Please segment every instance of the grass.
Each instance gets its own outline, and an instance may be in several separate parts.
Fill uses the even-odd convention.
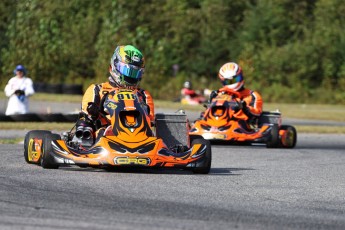
[[[56,94],[40,93],[36,93],[30,97],[30,100],[43,101],[63,102],[65,102],[80,103],[82,99],[82,95],[72,95]],[[1,92],[0,95],[0,99],[6,99],[4,92]]]
[[[290,118],[302,119],[323,120],[345,122],[345,105],[335,105],[313,104],[289,104],[279,103],[281,104],[273,103],[264,103],[264,111],[274,111],[278,110],[282,113],[283,119],[287,117]],[[168,108],[189,110],[196,111],[201,111],[204,109],[202,105],[182,105],[176,102],[161,101],[157,100],[159,101],[155,101],[155,107]]]
[[[278,109],[282,113],[283,117],[302,119],[325,120],[345,122],[345,105],[336,105],[314,104],[302,104],[270,103],[264,103],[264,111],[273,111]],[[59,94],[35,93],[31,98],[31,100],[45,101],[64,102],[80,103],[82,99],[82,95],[67,95]],[[183,105],[178,102],[154,100],[155,106],[157,108],[161,108],[180,109],[196,111],[203,111],[204,107],[201,105],[194,106],[192,105]],[[0,92],[0,99],[6,99],[4,92]]]
[[[278,109],[282,113],[283,119],[286,118],[306,119],[317,120],[323,120],[345,122],[345,105],[334,105],[312,104],[300,104],[268,103],[264,103],[264,111],[273,111]],[[25,129],[29,130],[36,129],[42,129],[62,131],[70,130],[74,124],[72,123],[58,123],[36,122],[17,122],[13,123],[9,122],[0,122],[0,129],[10,130],[11,129]],[[31,100],[63,102],[72,102],[81,103],[82,95],[60,95],[37,93],[32,96]],[[296,126],[297,131],[301,133],[340,133],[345,134],[345,127],[343,126],[335,127],[337,126]],[[202,105],[193,106],[191,105],[183,105],[177,102],[167,101],[155,100],[155,107],[160,108],[181,109],[195,111],[203,111],[204,109]],[[0,92],[0,99],[5,98],[4,92]]]
[[[50,130],[63,131],[67,131],[71,129],[74,125],[74,123],[72,122],[67,123],[47,122],[0,122],[0,129],[7,130],[37,130],[35,129],[44,130]]]

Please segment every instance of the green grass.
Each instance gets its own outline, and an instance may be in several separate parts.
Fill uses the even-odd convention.
[[[269,103],[264,103],[264,111],[273,111],[278,109],[282,114],[283,120],[286,118],[309,119],[314,120],[323,120],[345,122],[345,105],[333,105],[311,104],[301,104]],[[29,130],[36,129],[42,129],[62,131],[70,130],[74,124],[72,123],[57,123],[35,122],[31,123],[27,122],[17,122],[13,123],[9,122],[0,122],[0,129],[25,129]],[[30,99],[33,100],[63,102],[74,102],[81,103],[82,95],[60,95],[37,93]],[[339,126],[340,127],[332,126],[296,126],[298,132],[313,133],[345,133],[345,127]],[[181,109],[195,111],[203,111],[204,107],[201,105],[194,106],[190,105],[183,105],[177,102],[155,100],[155,107],[160,108]],[[5,97],[3,91],[0,95],[0,99]]]
[[[337,105],[303,104],[290,104],[278,103],[264,103],[263,111],[274,111],[279,110],[282,114],[283,119],[286,118],[308,119],[315,120],[324,120],[345,122],[345,105]],[[183,105],[177,102],[161,101],[157,100],[155,103],[155,107],[168,108],[189,110],[196,111],[203,111],[204,107],[201,105]]]
[[[30,97],[30,100],[43,101],[63,102],[72,102],[80,103],[82,99],[82,95],[72,95],[56,94],[40,93],[36,93]],[[6,99],[4,92],[1,92],[0,95],[0,99]]]
[[[71,129],[74,125],[74,123],[72,122],[67,123],[47,122],[0,122],[0,129],[5,130],[32,130],[36,129],[43,130],[50,130],[63,131],[67,131]]]
[[[284,117],[290,118],[323,120],[338,121],[345,122],[345,105],[336,105],[314,104],[297,104],[275,103],[264,103],[264,111],[273,111],[278,109],[282,114],[284,120]],[[71,102],[80,103],[82,99],[82,95],[69,95],[57,94],[35,93],[31,98],[31,100],[45,101],[64,102]],[[177,102],[157,100],[154,100],[155,106],[157,108],[161,108],[180,109],[196,111],[203,111],[204,107],[201,105],[192,106],[194,105],[183,105]],[[6,98],[2,91],[0,94],[0,99]]]

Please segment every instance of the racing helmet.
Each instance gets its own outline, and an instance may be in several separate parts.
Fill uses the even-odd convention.
[[[244,83],[244,79],[241,67],[237,64],[233,62],[230,62],[225,64],[220,68],[218,76],[221,81],[222,85],[227,87],[236,91],[237,91],[243,87]]]
[[[143,55],[137,48],[131,45],[126,45],[124,46],[118,46],[115,50],[110,62],[109,70],[110,74],[109,80],[117,85],[117,86],[127,88],[136,88],[141,80],[144,72],[145,63]]]
[[[191,89],[192,87],[192,83],[189,81],[185,81],[183,85],[184,88]]]

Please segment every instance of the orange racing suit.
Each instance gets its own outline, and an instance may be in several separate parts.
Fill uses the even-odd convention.
[[[115,90],[119,90],[121,88],[112,86],[109,82],[105,82],[105,83],[98,84],[94,84],[90,85],[84,94],[82,100],[82,112],[86,114],[90,115],[87,110],[87,108],[90,102],[96,104],[99,108],[103,96],[110,92]],[[150,93],[147,91],[143,89],[137,88],[138,92],[137,94],[140,100],[141,100],[147,105],[148,109],[148,114],[151,121],[152,123],[154,120],[154,106],[153,99]],[[98,118],[101,122],[101,126],[107,124],[107,122],[104,117],[99,116]]]
[[[260,116],[262,112],[263,102],[261,95],[258,92],[247,89],[243,87],[243,88],[236,92],[240,95],[236,99],[243,107],[237,111],[234,115],[234,117],[238,119],[240,121],[245,121],[250,124],[256,121],[256,119]],[[214,92],[216,93],[210,96],[210,100],[218,95],[222,94],[225,92],[221,90],[227,87],[225,85],[225,87],[217,91]]]
[[[257,92],[244,88],[242,90],[238,91],[241,100],[246,102],[246,105],[244,109],[239,111],[238,113],[245,113],[248,117],[249,118],[254,117],[258,117],[260,116],[262,112],[263,102],[261,95]]]

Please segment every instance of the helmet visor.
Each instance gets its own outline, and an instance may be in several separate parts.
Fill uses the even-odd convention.
[[[242,75],[241,74],[239,75],[234,76],[232,79],[224,79],[222,82],[223,85],[226,86],[224,85],[229,85],[237,83],[242,81],[243,79]]]
[[[121,72],[119,73],[127,77],[132,78],[138,80],[140,80],[141,79],[144,72],[144,68],[142,68],[129,64],[124,63],[120,61],[115,64],[117,71]]]

